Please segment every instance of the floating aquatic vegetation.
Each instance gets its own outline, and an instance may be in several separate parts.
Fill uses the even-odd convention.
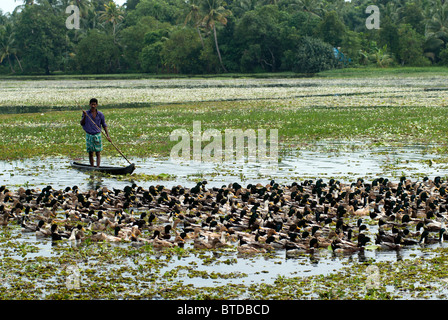
[[[118,181],[140,182],[157,181],[165,181],[174,180],[176,179],[176,175],[165,173],[156,174],[136,173],[129,174],[116,176],[105,173],[96,173],[95,175],[98,177],[112,177]]]
[[[246,79],[216,80],[189,80],[75,81],[3,81],[0,91],[0,107],[40,106],[47,107],[67,106],[76,107],[75,102],[81,96],[97,96],[107,109],[112,138],[128,156],[167,156],[170,150],[169,133],[176,128],[191,129],[192,120],[200,120],[206,128],[278,128],[283,150],[298,148],[303,152],[316,146],[315,141],[358,140],[368,146],[404,145],[417,142],[431,145],[430,153],[445,154],[447,126],[444,107],[448,98],[447,91],[425,92],[424,87],[446,85],[446,77],[427,78],[324,79],[250,80]],[[230,250],[215,251],[211,254],[188,248],[173,248],[160,251],[149,245],[138,247],[102,244],[87,241],[79,246],[59,245],[53,246],[43,243],[26,242],[19,233],[17,224],[0,229],[0,245],[2,257],[0,265],[0,299],[179,299],[241,298],[262,299],[359,299],[446,298],[448,273],[445,267],[446,247],[419,248],[405,256],[383,261],[376,245],[366,246],[367,258],[350,258],[331,254],[325,247],[314,255],[304,254],[288,259],[274,255],[244,256]],[[84,144],[79,111],[46,112],[24,115],[1,115],[0,158],[5,159],[28,158],[34,156],[84,156]],[[391,161],[384,170],[395,170],[393,176],[399,178],[409,165],[435,166],[444,160],[410,160],[402,164],[386,151]],[[366,268],[373,265],[378,268],[381,283],[371,288],[366,287],[369,274]],[[140,174],[132,177],[130,181],[174,180],[174,176]],[[70,265],[78,267],[79,287],[68,287],[66,281],[70,273]],[[334,146],[326,146],[324,152],[343,153],[351,145],[344,143]],[[321,274],[314,274],[316,264],[324,265],[330,261],[331,265]],[[18,172],[12,171],[1,174],[2,181],[6,181]],[[200,173],[189,175],[190,180],[199,181],[206,176]],[[112,146],[105,144],[105,154],[116,154]],[[302,180],[308,177],[291,175],[283,178]],[[352,180],[354,172],[344,172],[346,180]],[[48,170],[36,166],[30,173]],[[313,179],[325,176],[325,172],[313,175]],[[412,173],[414,178],[425,173]],[[251,265],[259,265],[255,272]],[[278,270],[289,270],[277,275]],[[134,108],[143,105],[150,108]],[[367,223],[370,229],[376,225]],[[240,173],[241,180],[247,176]]]
[[[445,86],[445,77],[417,77],[402,79],[387,78],[327,79],[318,78],[312,79],[271,79],[267,80],[257,79],[214,79],[134,80],[43,80],[20,81],[2,80],[2,87],[0,91],[0,106],[75,106],[80,97],[86,97],[95,96],[101,101],[101,105],[114,105],[148,103],[177,103],[215,101],[274,99],[288,99],[303,100],[305,106],[310,99],[315,101],[314,105],[319,105],[322,100],[326,106],[343,106],[395,104],[417,105],[421,106],[435,103],[440,106],[447,100],[446,91],[436,92],[423,92],[423,87]]]

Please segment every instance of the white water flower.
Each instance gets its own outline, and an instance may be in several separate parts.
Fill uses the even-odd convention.
[[[361,106],[440,106],[445,104],[448,99],[448,91],[424,91],[425,87],[443,87],[446,82],[446,77],[436,77],[426,78],[411,77],[407,78],[387,78],[323,79],[318,78],[308,79],[180,79],[160,80],[156,79],[118,80],[42,80],[24,81],[2,80],[0,88],[0,106],[23,106],[74,107],[78,103],[86,107],[90,98],[95,97],[99,99],[101,105],[128,105],[144,103],[149,104],[179,103],[212,101],[273,100],[288,104],[293,108],[304,106],[350,107]]]

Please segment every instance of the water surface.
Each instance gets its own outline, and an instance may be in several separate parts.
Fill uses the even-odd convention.
[[[404,175],[414,180],[424,177],[446,176],[446,163],[437,160],[441,157],[430,152],[428,146],[419,145],[405,146],[379,146],[368,149],[362,148],[358,142],[345,142],[341,143],[318,143],[312,148],[305,150],[295,150],[282,155],[277,168],[262,163],[242,161],[230,163],[198,163],[193,161],[181,163],[159,158],[130,158],[136,165],[135,176],[122,177],[106,176],[78,171],[70,166],[70,158],[39,158],[9,161],[0,161],[0,185],[5,185],[14,190],[20,187],[29,187],[40,188],[50,185],[55,189],[76,185],[83,191],[104,186],[110,188],[120,188],[135,183],[146,188],[151,185],[162,184],[168,187],[176,185],[191,187],[198,181],[208,180],[208,186],[221,186],[236,182],[245,184],[252,183],[267,184],[272,178],[281,183],[287,184],[305,179],[323,178],[324,180],[335,178],[345,182],[352,182],[361,177],[368,181],[380,176],[395,180]],[[204,286],[214,286],[230,283],[235,284],[272,283],[280,276],[288,277],[295,276],[326,275],[336,271],[353,262],[376,261],[394,261],[436,254],[422,251],[419,245],[396,252],[392,251],[388,252],[373,250],[367,250],[362,254],[347,256],[336,256],[329,250],[323,249],[312,255],[307,254],[293,258],[287,258],[284,251],[280,251],[268,258],[262,257],[242,258],[234,251],[226,252],[219,260],[235,259],[230,266],[224,263],[203,264],[203,260],[190,256],[171,260],[168,266],[161,269],[161,274],[179,266],[193,266],[198,271],[226,273],[235,270],[246,276],[228,279],[204,279],[200,277],[188,277],[187,272],[180,271],[178,277],[185,285]],[[54,250],[49,240],[36,240],[34,234],[22,234],[21,240],[38,247],[38,252],[26,254],[26,258],[55,255]],[[159,175],[167,173],[176,177],[166,181],[160,180],[144,180],[145,175]],[[104,157],[103,165],[127,165],[126,161],[119,158]],[[446,244],[438,244],[435,246],[446,246]]]
[[[168,187],[175,185],[191,187],[198,181],[207,180],[210,186],[220,186],[235,182],[246,184],[251,183],[266,183],[273,179],[280,183],[289,184],[295,181],[320,178],[328,180],[334,178],[346,182],[352,182],[359,178],[370,180],[381,177],[397,180],[403,175],[414,180],[424,177],[446,176],[448,166],[439,155],[431,153],[429,147],[425,145],[398,146],[382,146],[366,149],[360,147],[360,143],[355,142],[316,144],[313,149],[291,151],[282,155],[277,166],[244,160],[228,163],[224,162],[220,163],[187,161],[180,163],[167,158],[129,158],[137,166],[133,175],[117,177],[79,171],[70,166],[71,159],[50,157],[7,161],[0,161],[0,183],[13,189],[21,186],[42,187],[50,185],[55,189],[77,185],[81,190],[85,190],[105,186],[109,188],[120,188],[133,183],[146,187],[152,184],[162,184]],[[126,166],[127,162],[123,158],[103,157],[102,165]],[[170,175],[174,177],[166,181],[156,179],[160,175]],[[76,161],[88,163],[87,157]]]

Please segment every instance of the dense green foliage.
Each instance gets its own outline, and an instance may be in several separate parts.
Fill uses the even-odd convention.
[[[293,71],[303,73],[317,73],[326,70],[331,69],[336,66],[336,59],[334,59],[334,53],[332,47],[328,44],[318,39],[313,38],[309,37],[304,37],[301,42],[291,60],[293,64],[292,69]]]
[[[448,64],[448,18],[448,2],[440,0],[339,0],[130,0],[120,7],[111,0],[25,0],[12,14],[0,14],[0,73],[47,74],[60,72],[67,73],[125,73],[129,72],[203,74],[230,72],[276,72],[289,71],[311,73],[331,68],[349,66],[423,66]],[[365,11],[368,5],[378,5],[380,12],[380,29],[367,29],[365,20],[371,15]],[[72,13],[65,13],[69,4],[78,6],[80,14],[80,29],[67,29],[65,22]],[[336,56],[332,48],[338,48],[341,54]]]

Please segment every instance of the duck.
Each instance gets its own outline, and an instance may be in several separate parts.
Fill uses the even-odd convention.
[[[116,236],[110,235],[104,232],[98,232],[92,231],[92,233],[90,237],[91,240],[97,242],[121,242],[122,240],[121,238]]]
[[[39,228],[38,223],[34,222],[26,222],[26,220],[29,220],[25,217],[23,217],[21,218],[21,222],[20,224],[22,228],[21,231],[26,233],[31,232],[36,232],[38,229]]]
[[[147,223],[145,219],[147,215],[147,213],[146,212],[142,212],[140,216],[140,218],[136,219],[133,221],[133,225],[136,225],[141,229],[145,227]]]
[[[316,243],[314,245],[315,248],[327,248],[332,245],[331,244],[334,239],[339,238],[337,237],[327,237],[329,238],[321,237],[316,237],[309,240],[315,239]]]
[[[160,233],[160,237],[163,239],[168,240],[172,237],[171,236],[170,232],[172,228],[172,226],[173,225],[169,224],[164,227],[163,232]]]
[[[259,228],[256,233],[254,239],[256,241],[263,242],[261,243],[266,243],[267,239],[268,239],[276,235],[277,233],[274,229],[268,228],[269,229]]]
[[[185,244],[186,240],[187,239],[189,238],[187,233],[184,231],[181,232],[175,231],[175,237],[173,243],[178,246],[183,248]]]
[[[7,226],[9,222],[10,213],[7,211],[2,214],[0,214],[0,226]]]
[[[213,248],[222,248],[231,246],[227,243],[226,237],[228,234],[227,230],[228,229],[223,226],[222,227],[218,229],[219,233],[218,232],[208,233],[207,236]]]
[[[437,235],[433,239],[427,232],[439,232],[439,241],[446,237],[446,227],[444,221],[447,207],[443,197],[447,193],[443,182],[434,182],[442,193],[430,187],[431,181],[412,183],[406,179],[397,184],[380,177],[370,184],[362,180],[349,184],[331,182],[327,185],[320,179],[316,181],[309,180],[284,186],[277,183],[249,185],[245,188],[236,183],[221,187],[205,188],[203,181],[191,189],[179,186],[169,189],[162,186],[153,186],[148,190],[135,186],[128,186],[123,190],[103,190],[83,192],[78,188],[67,188],[64,192],[46,188],[42,190],[20,190],[16,193],[8,191],[0,196],[13,206],[0,205],[0,221],[9,212],[6,222],[18,221],[24,232],[36,232],[37,237],[51,236],[51,225],[56,223],[67,228],[70,232],[56,232],[68,236],[81,234],[76,223],[87,225],[88,237],[106,241],[129,241],[135,244],[166,240],[165,246],[181,246],[189,240],[210,249],[228,245],[241,247],[240,251],[258,251],[283,250],[293,252],[333,246],[336,252],[360,251],[369,240],[362,232],[368,231],[364,216],[378,222],[378,245],[391,249],[419,243],[426,243],[437,240]],[[157,238],[151,239],[140,236],[143,229],[152,232],[158,230]],[[353,214],[359,220],[353,226],[346,220]],[[57,210],[66,210],[66,217],[57,218]],[[410,232],[408,228],[416,224],[416,232]],[[139,218],[132,210],[143,212]],[[92,210],[98,210],[98,219]],[[128,207],[131,213],[126,213]],[[392,227],[392,233],[387,232]]]
[[[273,235],[272,235],[266,239],[266,244],[270,245],[272,248],[280,250],[280,249],[284,249],[286,245],[286,239],[281,239],[283,240],[278,239]]]
[[[437,232],[441,229],[445,227],[445,218],[443,217],[441,222],[432,220],[430,219],[425,219],[424,224],[424,228],[429,231],[432,232]]]
[[[448,239],[448,235],[447,231],[445,227],[442,227],[439,232],[439,242],[443,242],[443,241]]]
[[[440,243],[443,238],[443,235],[445,231],[444,229],[440,229],[439,232],[439,238],[434,238],[429,236],[429,230],[425,229],[422,233],[420,237],[419,243],[427,244],[431,244]]]
[[[217,248],[227,248],[231,246],[232,245],[228,244],[225,238],[225,234],[224,231],[221,238],[212,238],[211,242],[212,246],[212,248],[216,249]]]
[[[196,249],[212,249],[213,247],[213,245],[208,237],[206,238],[199,237],[195,239],[194,240],[193,247]]]
[[[374,212],[374,208],[370,207],[370,206],[368,203],[367,206],[358,209],[353,212],[354,215],[357,216],[368,216],[372,213],[370,212]]]
[[[381,250],[400,250],[402,246],[400,243],[402,242],[401,234],[395,234],[397,235],[390,234],[386,234],[383,230],[379,230],[379,233],[376,235],[375,244],[378,245]]]
[[[130,239],[132,235],[137,236],[141,234],[141,232],[138,227],[138,225],[128,226],[123,226],[117,225],[114,229],[114,236],[126,241],[130,240]]]
[[[130,238],[131,244],[131,246],[135,247],[139,247],[148,244],[152,244],[152,242],[150,239],[142,238],[144,237],[139,237],[136,235],[132,234]]]
[[[107,223],[99,220],[95,221],[90,221],[87,226],[87,230],[96,231],[102,231],[106,230],[107,226]],[[107,221],[109,221],[108,219]]]
[[[84,231],[85,231],[84,227],[80,224],[77,225],[77,226],[73,228],[69,238],[68,239],[68,240],[73,241],[83,241],[85,237]]]
[[[267,248],[271,248],[273,249],[270,245],[264,244],[257,241],[254,241],[248,242],[241,236],[239,236],[238,241],[237,251],[241,254],[250,254],[263,253],[267,252]]]
[[[267,252],[263,249],[259,249],[254,247],[247,244],[244,244],[237,247],[237,250],[239,254],[250,255],[259,254],[257,253],[262,253]]]
[[[401,249],[402,247],[402,245],[396,243],[390,242],[380,242],[379,245],[381,250],[394,250],[396,251]]]
[[[36,238],[41,238],[50,237],[51,235],[51,227],[44,227],[45,223],[45,221],[43,220],[39,220],[35,234],[36,236]]]
[[[288,243],[285,248],[285,254],[287,258],[290,258],[298,256],[305,254],[312,254],[315,252],[315,248],[319,247],[317,238],[313,238],[309,241],[309,245],[307,246],[303,244],[296,243],[292,245],[290,244],[292,243]]]
[[[167,248],[174,247],[175,245],[174,243],[164,239],[161,239],[160,236],[161,235],[159,230],[155,230],[154,233],[152,240],[152,242],[151,242],[154,247],[159,249],[162,248]]]
[[[377,234],[376,237],[376,244],[380,244],[382,242],[393,243],[398,244],[401,242],[402,238],[402,237],[401,233],[388,233],[382,229],[379,229]]]
[[[364,247],[360,247],[355,245],[355,244],[340,240],[336,239],[331,242],[331,248],[334,253],[338,253],[349,254],[361,251],[365,250],[364,249]]]
[[[71,236],[63,232],[59,233],[60,232],[57,232],[58,225],[56,224],[52,224],[51,227],[51,237],[52,241],[59,241],[63,239],[67,239]],[[74,230],[72,230],[71,235],[76,231]]]

